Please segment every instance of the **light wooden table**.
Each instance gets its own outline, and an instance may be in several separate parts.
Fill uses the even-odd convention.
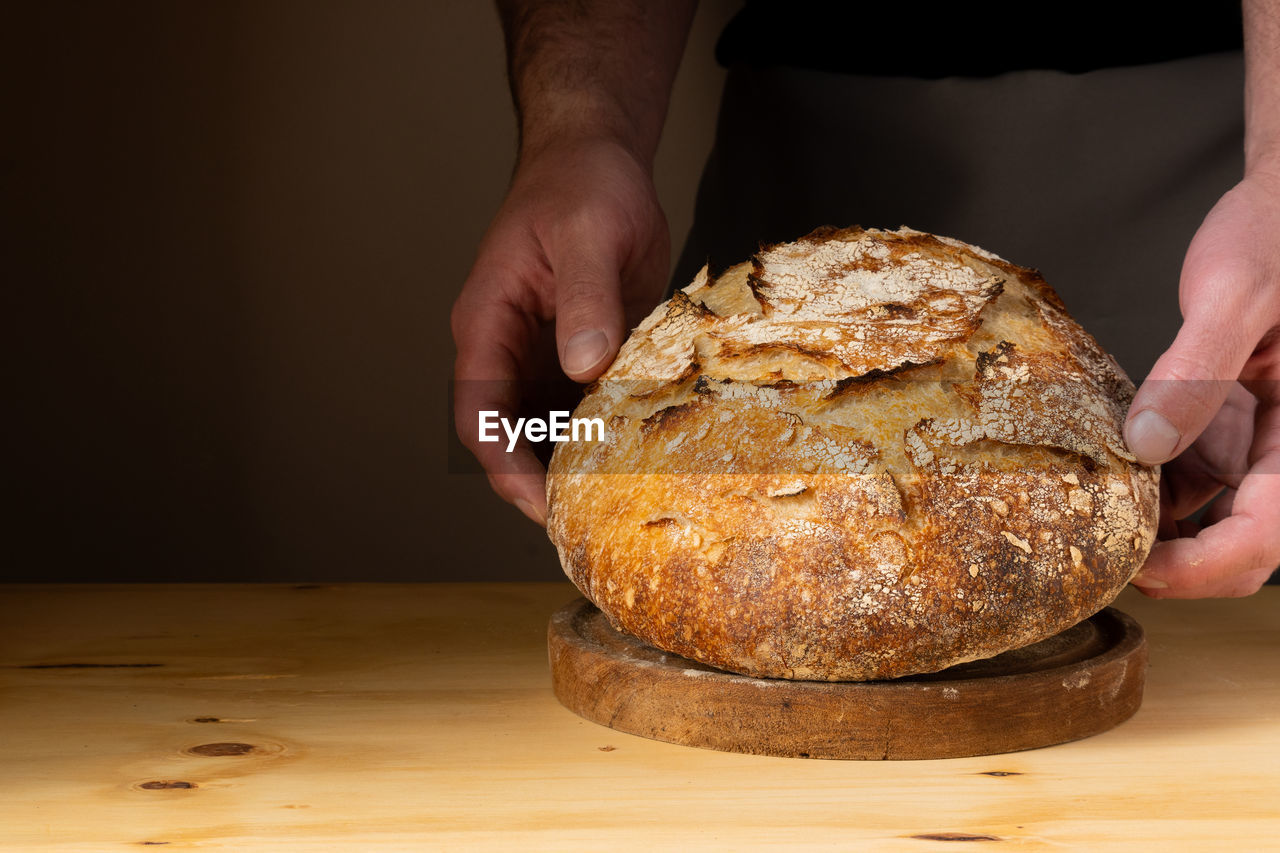
[[[1280,849],[1280,587],[1243,601],[1151,602],[1130,589],[1118,603],[1148,630],[1152,660],[1144,706],[1133,719],[1108,733],[1080,742],[1011,755],[923,762],[847,762],[779,759],[711,752],[640,739],[585,722],[560,707],[550,692],[544,633],[550,612],[576,595],[568,584],[477,585],[125,585],[0,587],[0,738],[0,850],[126,850],[549,850],[822,848],[921,851],[967,849],[963,840],[1004,842],[997,849],[1178,849],[1248,851]]]

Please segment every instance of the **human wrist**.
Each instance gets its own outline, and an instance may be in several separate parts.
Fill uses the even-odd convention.
[[[565,103],[559,113],[545,113],[536,120],[521,128],[517,164],[518,169],[540,162],[548,162],[558,159],[579,157],[586,153],[610,149],[627,157],[652,179],[656,141],[650,145],[625,117],[594,105],[583,103],[575,107]]]
[[[1270,184],[1280,191],[1280,133],[1268,139],[1246,140],[1245,153],[1245,178],[1260,180]]]
[[[1245,0],[1243,4],[1245,72],[1244,100],[1245,136],[1245,177],[1280,175],[1280,10],[1269,0]]]
[[[535,109],[523,110],[520,119],[518,160],[522,163],[550,153],[597,145],[611,145],[622,149],[651,174],[660,130],[646,127],[646,122],[634,116],[614,102],[594,92],[559,92],[555,97],[542,99]]]

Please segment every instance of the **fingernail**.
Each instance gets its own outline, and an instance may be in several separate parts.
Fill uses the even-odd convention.
[[[522,499],[516,499],[515,504],[524,514],[532,520],[540,525],[545,526],[546,522],[545,519],[531,503]]]
[[[598,329],[590,329],[578,332],[566,342],[562,359],[562,365],[566,372],[572,374],[582,373],[597,365],[606,356],[608,349],[608,339],[604,332]]]
[[[1171,457],[1181,438],[1179,431],[1167,420],[1155,410],[1147,409],[1137,414],[1128,424],[1125,430],[1125,440],[1131,452],[1144,464],[1157,464],[1166,461]]]
[[[1140,574],[1131,579],[1130,583],[1134,585],[1150,589],[1168,589],[1168,584],[1163,581],[1153,577],[1145,576]]]

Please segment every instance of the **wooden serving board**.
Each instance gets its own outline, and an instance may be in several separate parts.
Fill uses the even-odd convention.
[[[824,682],[753,678],[726,672],[652,648],[613,628],[606,617],[583,597],[554,613],[547,633],[554,692],[561,703],[584,718],[623,732],[674,743],[732,752],[790,757],[856,759],[931,759],[996,754],[1048,746],[1102,733],[1134,715],[1141,703],[1147,660],[1146,642],[1140,624],[1112,607],[1047,640],[985,660],[959,665],[938,673],[880,682]]]

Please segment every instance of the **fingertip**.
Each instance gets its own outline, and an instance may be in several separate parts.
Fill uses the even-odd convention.
[[[560,357],[561,365],[567,375],[575,379],[596,375],[603,370],[612,349],[607,333],[600,328],[591,328],[578,331],[567,339],[562,349]]]
[[[1131,579],[1130,583],[1136,587],[1144,591],[1151,590],[1162,590],[1170,588],[1168,583],[1154,576],[1140,574]]]
[[[593,380],[608,367],[623,337],[624,312],[622,303],[621,260],[617,256],[620,249],[611,238],[602,240],[598,234],[585,234],[556,248],[549,254],[556,280],[555,297],[556,338],[561,367],[570,378],[582,382]]]
[[[545,527],[547,515],[546,491],[546,470],[528,449],[520,448],[506,460],[505,472],[489,471],[489,484],[499,496],[517,508],[526,516],[539,525]]]
[[[1182,439],[1182,435],[1178,428],[1156,409],[1145,409],[1130,416],[1124,427],[1124,439],[1131,453],[1142,463],[1148,465],[1162,464],[1173,457]]]
[[[1175,543],[1180,540],[1171,540],[1167,541],[1158,541],[1154,543],[1138,573],[1130,579],[1129,583],[1145,595],[1152,598],[1166,597],[1171,585],[1163,570],[1168,568],[1167,562],[1179,548]]]
[[[546,518],[545,509],[541,510],[533,504],[526,500],[518,497],[514,502],[516,507],[522,511],[528,518],[543,527],[546,527]]]

